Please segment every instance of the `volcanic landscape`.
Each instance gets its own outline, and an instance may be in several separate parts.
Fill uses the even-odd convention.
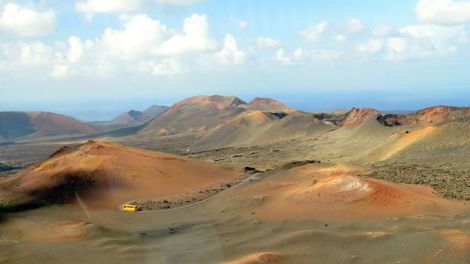
[[[0,112],[0,263],[240,263],[470,263],[470,107],[434,106],[405,114],[385,112],[368,108],[355,108],[344,111],[317,113],[299,111],[273,99],[257,97],[248,103],[234,96],[194,96],[170,106],[153,106],[143,111],[130,110],[109,121],[85,122],[61,114],[41,112]],[[132,205],[140,210],[136,212],[123,212],[123,205]]]

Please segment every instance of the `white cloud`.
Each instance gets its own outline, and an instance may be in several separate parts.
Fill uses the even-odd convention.
[[[154,20],[145,15],[137,15],[133,16],[121,16],[121,21],[123,24],[123,30],[118,30],[110,28],[105,29],[104,33],[101,39],[101,44],[103,49],[103,53],[111,57],[125,59],[133,59],[144,55],[148,55],[152,49],[159,46],[162,42],[168,31],[166,26],[161,24],[159,20]]]
[[[407,37],[420,47],[419,50],[438,55],[448,55],[453,53],[457,50],[459,46],[465,45],[469,40],[469,35],[463,26],[448,26],[426,25],[417,25],[415,26],[408,26],[401,29],[398,31],[405,37]]]
[[[364,55],[373,55],[378,53],[383,50],[384,45],[384,41],[381,39],[371,39],[364,42],[358,44],[357,47],[356,47],[359,52]]]
[[[345,54],[341,51],[333,50],[319,49],[305,50],[299,48],[293,51],[292,55],[287,54],[284,49],[278,49],[275,55],[275,59],[283,64],[287,65],[291,65],[295,63],[304,63],[308,64],[312,62],[330,62],[340,58]]]
[[[216,53],[215,56],[219,64],[228,65],[234,64],[233,65],[239,64],[245,61],[246,57],[246,53],[243,51],[239,49],[238,44],[233,36],[227,33],[224,39],[224,45],[223,49]]]
[[[240,29],[246,29],[248,26],[248,22],[243,20],[239,20],[241,21],[237,21],[239,22],[237,23]]]
[[[346,37],[344,35],[340,34],[336,34],[334,37],[334,40],[338,43],[344,43],[346,41]]]
[[[68,60],[73,63],[80,61],[84,51],[84,46],[83,46],[81,41],[80,38],[79,38],[75,36],[72,36],[68,38],[68,42],[70,47],[66,55]]]
[[[66,78],[69,72],[69,68],[67,65],[59,64],[57,65],[55,65],[50,75],[54,78],[57,79],[62,79]]]
[[[411,36],[411,37],[419,39],[428,39],[435,42],[440,41],[448,40],[454,42],[464,42],[468,40],[468,34],[463,26],[448,26],[426,25],[415,25],[413,26],[408,26],[403,28],[399,30],[400,33]]]
[[[282,42],[280,40],[267,37],[259,37],[258,39],[257,37],[256,43],[257,47],[261,49],[275,48],[281,46]]]
[[[180,6],[185,6],[199,3],[205,1],[203,0],[156,0],[157,3],[163,5]]]
[[[304,51],[302,49],[298,48],[299,49],[294,50],[293,55],[294,59],[297,60],[301,60],[304,56]]]
[[[130,13],[142,11],[146,9],[152,8],[156,6],[185,6],[195,4],[203,1],[201,0],[80,0],[75,3],[75,9],[79,12],[84,14],[88,19],[92,18],[94,14],[101,13]]]
[[[313,25],[301,31],[300,34],[303,37],[308,41],[314,43],[318,41],[320,39],[324,32],[327,25],[327,22],[323,21],[325,22],[321,22],[315,25]]]
[[[354,33],[359,33],[363,31],[364,29],[364,27],[363,22],[356,18],[352,18],[348,23],[348,25],[347,27],[349,32]]]
[[[156,61],[154,60],[149,62],[149,65],[151,69],[151,74],[156,76],[171,75],[179,74],[185,72],[186,70],[181,64],[179,61],[174,58],[166,58],[160,61]]]
[[[0,16],[0,28],[18,35],[28,37],[39,36],[47,34],[53,31],[55,22],[55,15],[54,11],[50,10],[39,11],[32,8],[23,6],[13,3],[9,3],[3,6]]]
[[[388,39],[386,44],[387,50],[386,58],[390,60],[401,59],[405,58],[408,46],[408,42],[405,38],[399,37],[393,37]]]
[[[217,42],[209,37],[209,27],[206,15],[193,14],[192,16],[185,19],[183,25],[183,30],[184,34],[179,34],[175,35],[163,43],[160,47],[153,49],[153,54],[160,56],[173,56],[187,53],[211,51],[217,48]]]
[[[372,35],[375,37],[384,37],[388,36],[392,33],[393,29],[393,27],[389,25],[385,25],[382,24],[375,26],[372,32]]]
[[[85,14],[89,17],[96,13],[119,13],[134,12],[140,10],[144,5],[144,0],[88,0],[76,2],[75,7],[77,11]]]
[[[292,64],[293,62],[291,57],[287,55],[284,49],[278,49],[275,55],[275,59],[283,64],[288,65]]]
[[[436,24],[458,24],[463,23],[470,22],[470,1],[466,0],[420,0],[416,6],[416,13],[419,21],[423,23]]]
[[[30,43],[20,42],[15,48],[19,53],[19,58],[22,65],[29,66],[40,66],[49,64],[52,59],[53,61],[53,51],[50,47],[46,45],[41,42],[36,42]]]

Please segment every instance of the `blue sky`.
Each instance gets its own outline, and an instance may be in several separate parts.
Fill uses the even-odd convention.
[[[54,111],[71,115],[83,119],[106,119],[129,109],[143,109],[152,104],[171,104],[186,97],[202,94],[236,95],[247,101],[256,96],[273,97],[302,110],[316,111],[365,106],[387,110],[414,109],[437,104],[468,105],[470,97],[470,48],[470,0],[404,0],[392,1],[374,0],[334,1],[212,0],[129,0],[24,1],[0,0],[0,110]]]

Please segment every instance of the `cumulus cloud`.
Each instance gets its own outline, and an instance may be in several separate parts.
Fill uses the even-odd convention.
[[[148,63],[148,65],[150,68],[151,74],[157,76],[170,75],[174,75],[182,73],[186,71],[186,70],[182,64],[175,58],[166,58],[164,59],[159,61],[153,60]]]
[[[381,24],[376,26],[375,26],[372,32],[372,35],[375,37],[385,37],[390,35],[393,31],[393,27],[389,25],[385,25]]]
[[[53,58],[53,51],[50,47],[46,45],[41,42],[37,41],[32,43],[21,42],[12,48],[18,52],[19,52],[19,61],[22,65],[29,66],[40,66],[48,64]]]
[[[69,72],[69,68],[67,65],[59,64],[60,65],[55,65],[51,73],[50,72],[50,76],[56,79],[62,79],[66,78]]]
[[[275,54],[275,59],[283,64],[287,65],[291,65],[293,62],[292,58],[286,54],[285,50],[283,49],[278,49],[276,53]]]
[[[39,76],[43,78],[66,79],[75,76],[109,77],[119,73],[150,74],[155,76],[172,75],[183,73],[200,68],[212,69],[221,65],[234,65],[244,63],[248,57],[246,52],[242,50],[234,37],[230,34],[226,34],[222,47],[218,49],[218,42],[209,35],[209,26],[206,16],[195,14],[184,19],[182,29],[171,28],[158,21],[146,15],[138,14],[136,15],[123,15],[119,16],[120,26],[106,28],[100,37],[93,40],[83,39],[77,36],[71,36],[63,41],[58,40],[48,45],[40,41],[30,42],[17,42],[13,40],[7,43],[0,43],[0,69],[23,75],[27,72],[31,76]]]
[[[302,49],[298,48],[293,51],[291,55],[287,54],[287,52],[283,49],[278,49],[275,55],[275,59],[285,65],[289,65],[301,63],[307,64],[313,62],[331,62],[340,58],[345,54],[341,51],[324,49]]]
[[[101,13],[130,13],[142,11],[146,8],[151,8],[155,6],[185,6],[195,4],[203,1],[201,0],[80,0],[75,3],[75,7],[76,11],[84,14],[88,19],[92,18],[94,14]]]
[[[152,19],[146,15],[140,15],[128,16],[127,15],[119,17],[124,27],[120,29],[106,28],[100,41],[103,48],[103,52],[109,56],[124,59],[134,59],[134,58],[149,54],[151,50],[159,46],[162,42],[168,32],[167,27],[157,20]]]
[[[166,41],[159,47],[153,49],[153,54],[160,56],[170,56],[179,55],[187,53],[210,51],[217,48],[217,42],[209,36],[209,27],[206,15],[193,14],[192,16],[185,19],[183,25],[183,34],[176,34]]]
[[[360,20],[356,18],[352,18],[348,23],[347,27],[349,32],[354,33],[359,33],[363,31],[364,30],[364,26],[361,20]]]
[[[119,13],[134,12],[140,10],[144,5],[144,0],[88,0],[84,1],[76,2],[75,9],[79,12],[83,13],[89,17],[96,13]]]
[[[257,37],[256,43],[257,47],[261,49],[274,48],[281,46],[282,42],[280,40],[267,37],[259,37],[258,39]]]
[[[362,55],[374,55],[382,51],[384,44],[384,40],[380,39],[370,39],[366,41],[358,44],[356,48]]]
[[[156,0],[157,3],[163,5],[180,6],[185,6],[199,3],[205,1],[203,0]]]
[[[327,22],[323,21],[315,25],[308,27],[300,32],[300,35],[310,42],[313,43],[317,42],[321,37],[323,34],[327,26]]]
[[[63,69],[53,68],[60,59],[60,55],[55,53],[57,52],[53,48],[39,41],[28,42],[22,41],[17,42],[5,43],[0,44],[1,51],[0,56],[2,58],[0,61],[0,69],[7,70],[10,76],[13,77],[17,72],[21,79],[25,76],[31,77],[35,76],[38,78],[44,78],[44,76],[49,76],[55,78],[59,76],[61,72],[64,73]],[[66,74],[62,74],[63,77]]]
[[[44,10],[42,11],[34,9],[30,7],[23,6],[13,3],[9,3],[3,6],[0,16],[0,28],[18,35],[28,37],[41,36],[49,33],[53,31],[55,23],[55,13],[51,10]]]
[[[224,45],[223,49],[216,53],[215,56],[218,62],[219,63],[225,65],[234,65],[239,64],[245,61],[246,57],[247,56],[245,52],[239,49],[238,44],[234,37],[227,33],[224,39]]]
[[[346,41],[346,37],[342,34],[337,34],[334,36],[334,40],[338,43],[344,43]]]
[[[465,45],[469,40],[469,35],[463,26],[452,26],[422,25],[417,25],[413,26],[408,26],[401,29],[398,31],[405,37],[407,37],[413,41],[415,45],[419,45],[418,50],[425,51],[439,55],[447,55],[451,54],[457,50],[459,46]]]
[[[420,0],[416,6],[416,13],[419,21],[423,23],[434,24],[459,24],[463,23],[470,22],[470,1],[466,0]]]

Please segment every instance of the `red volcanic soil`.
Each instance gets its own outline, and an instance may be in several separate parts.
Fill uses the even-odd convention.
[[[188,192],[201,190],[213,186],[219,186],[224,182],[236,179],[242,176],[238,171],[206,162],[189,159],[169,154],[148,151],[124,146],[109,142],[91,141],[78,147],[62,149],[45,161],[22,172],[0,181],[0,188],[13,195],[22,194],[34,200],[40,200],[52,203],[66,203],[75,202],[78,195],[88,205],[110,208],[114,208],[128,200],[149,197],[154,198],[183,195]]]
[[[426,125],[438,123],[442,122],[449,119],[452,115],[459,116],[470,116],[470,107],[457,108],[459,107],[441,106],[437,106],[423,109],[407,117],[407,121],[411,123],[422,125]]]
[[[364,120],[376,113],[377,113],[377,111],[373,109],[367,108],[353,108],[353,109],[349,111],[346,115],[345,119],[340,123],[341,126],[346,127],[353,127],[361,124],[365,121]]]
[[[316,165],[306,165],[283,172],[279,172],[267,179],[245,188],[243,193],[246,198],[242,203],[254,205],[253,209],[259,217],[268,219],[277,218],[281,219],[298,218],[335,220],[348,219],[365,219],[390,216],[433,214],[457,212],[465,208],[462,203],[447,200],[436,195],[433,188],[415,185],[397,184],[379,180],[357,177],[361,169],[346,166]]]

